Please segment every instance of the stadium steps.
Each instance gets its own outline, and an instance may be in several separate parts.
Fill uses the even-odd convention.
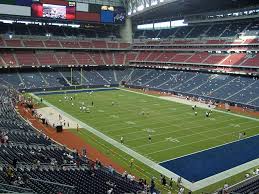
[[[256,83],[258,81],[255,80],[254,82],[248,85],[237,92],[224,99],[225,100],[226,100],[234,96],[244,90]]]
[[[2,65],[7,66],[6,62],[5,62],[1,56],[0,57],[0,64],[4,64]]]
[[[149,74],[152,70],[148,70],[147,72],[139,77],[135,78],[137,79],[131,80],[131,83],[134,83],[136,81]]]
[[[88,79],[84,76],[84,73],[80,71],[80,73],[79,73],[84,80],[88,83],[90,83]]]
[[[212,91],[211,91],[211,94],[212,94],[227,85],[231,82],[239,78],[239,77],[237,77],[227,82],[227,83],[224,84]],[[212,95],[211,96],[212,96]]]
[[[16,64],[19,65],[18,58],[17,60],[16,54],[13,54]]]
[[[159,58],[163,53],[162,51],[158,56],[157,54],[157,57],[152,61],[157,61]]]
[[[96,73],[98,75],[105,81],[109,84],[111,84],[108,80],[101,75],[98,71],[94,70]]]
[[[243,32],[247,32],[246,31],[252,24],[250,21],[247,26],[243,29],[241,33]]]
[[[191,78],[187,80],[172,88],[170,89],[173,90],[178,87],[183,85],[188,82],[192,80],[196,77],[200,75],[200,74],[197,73],[197,74],[192,77]]]
[[[117,82],[118,81],[117,76],[115,70],[113,70],[114,78],[115,81]]]
[[[132,71],[129,73],[128,77],[126,77],[127,75],[124,76],[124,78],[122,80],[124,80],[126,83],[129,82],[130,79],[131,79],[131,77],[134,71],[135,71],[135,69],[132,69]],[[126,79],[124,80],[124,78]],[[125,77],[126,77],[126,78]]]
[[[76,57],[75,57],[73,53],[71,54],[73,59],[75,60],[77,65],[79,65],[80,64]]]
[[[22,78],[22,77],[18,71],[17,74],[21,82],[24,86],[26,86]]]
[[[231,23],[227,26],[226,27],[218,37],[220,37],[228,30],[231,25]]]
[[[192,28],[184,37],[185,40],[192,32],[195,28],[196,27],[192,27]]]
[[[172,80],[170,79],[168,79],[168,80],[157,86],[156,88],[159,88],[165,84],[166,84]],[[172,76],[175,78],[178,74],[176,74]]]
[[[213,24],[208,27],[210,28],[207,28],[205,32],[202,34],[206,35],[207,35],[207,34],[211,29],[214,25],[215,24]]]
[[[64,80],[66,81],[69,86],[72,86],[72,82],[71,84],[66,77],[61,73],[63,72],[59,72],[59,73]]]
[[[259,99],[259,97],[256,98],[246,103],[249,104]]]
[[[164,75],[166,72],[164,72],[162,73],[156,77],[141,85],[146,85],[153,81],[154,80]]]
[[[216,76],[212,76],[214,77],[211,79],[207,79],[207,81],[196,87],[190,90],[188,93],[192,93],[192,91],[193,91],[208,83],[210,81],[216,78]],[[210,75],[210,77],[211,77],[211,76]]]
[[[38,71],[43,81],[49,86],[50,85],[42,74],[41,71]],[[39,64],[40,64],[40,63],[39,62]]]

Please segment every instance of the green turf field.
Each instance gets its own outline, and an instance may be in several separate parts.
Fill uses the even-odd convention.
[[[45,100],[85,123],[107,135],[115,140],[119,141],[122,135],[124,138],[124,144],[132,149],[156,162],[161,162],[165,160],[171,159],[202,150],[233,141],[237,140],[240,132],[246,132],[247,136],[251,136],[259,134],[258,121],[227,114],[219,112],[213,111],[210,118],[205,117],[206,109],[197,108],[198,115],[195,116],[191,106],[181,104],[174,102],[121,90],[114,90],[112,91],[102,91],[94,92],[90,95],[89,93],[81,93],[66,95],[69,96],[75,96],[74,107],[70,100],[64,101],[64,94],[60,95],[53,95],[41,96]],[[83,102],[90,107],[90,113],[80,112],[79,108]],[[149,133],[152,138],[151,144],[148,140]],[[94,106],[90,106],[93,100]]]

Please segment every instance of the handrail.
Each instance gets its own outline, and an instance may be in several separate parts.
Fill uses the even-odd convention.
[[[64,187],[75,188],[75,186],[68,185],[55,182],[47,181],[39,179],[31,178],[28,180],[34,180],[35,181],[42,182],[46,183],[51,184],[62,186]]]

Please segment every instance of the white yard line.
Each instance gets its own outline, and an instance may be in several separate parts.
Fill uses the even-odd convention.
[[[259,121],[259,119],[251,117],[246,116],[233,113],[229,112],[221,111],[223,110],[213,109],[213,111],[219,112],[230,115],[239,117],[248,119],[256,121]],[[160,99],[160,100],[173,101],[173,100],[166,99],[164,98],[159,97],[161,96],[156,96],[143,93],[129,90],[121,88],[119,89],[121,90],[134,93],[147,96]],[[174,102],[179,103],[179,102],[174,101]],[[206,109],[210,109],[211,108],[206,108]],[[205,109],[205,107],[203,108]]]
[[[223,129],[230,126],[225,126],[227,127],[223,127],[217,128],[213,130],[209,129],[211,130],[201,131],[203,132],[193,133],[188,135],[173,137],[176,138],[178,140],[184,138],[193,136],[198,135],[202,135],[203,133],[212,132],[210,131],[214,132],[217,131],[222,134],[221,136],[220,134],[220,138],[222,135],[228,135],[229,133],[223,133],[218,130]],[[155,142],[153,143],[145,144],[138,146],[132,147],[134,148],[138,148],[148,146],[159,143],[166,142],[166,140],[161,141]],[[234,131],[236,132],[232,132],[234,135],[234,133],[238,134],[239,131]],[[132,140],[133,141],[140,139],[144,139],[142,138],[139,138]],[[246,128],[246,130],[250,129],[252,128]],[[175,148],[173,147],[169,148],[171,149]],[[248,122],[245,122],[241,124],[247,123]],[[158,136],[162,134],[157,134],[159,135],[155,135]],[[244,131],[243,129],[240,131]],[[152,138],[154,136],[153,134]],[[182,130],[177,130],[180,131]],[[205,140],[207,139],[202,139]],[[196,142],[191,142],[194,143]],[[191,129],[190,127],[189,129]],[[170,134],[169,132],[168,134]]]

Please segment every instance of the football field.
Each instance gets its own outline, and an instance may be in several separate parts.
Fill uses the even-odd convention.
[[[122,90],[110,90],[108,91],[84,92],[77,93],[57,94],[41,95],[43,99],[60,109],[115,140],[119,142],[122,136],[124,140],[124,145],[151,160],[157,163],[161,163],[203,150],[238,140],[240,132],[245,133],[247,137],[259,134],[258,120],[212,110],[210,117],[205,116],[207,109],[197,108],[193,111],[191,106],[163,99],[156,96],[154,97]],[[89,111],[79,111],[82,106],[86,106]],[[76,98],[70,101],[70,97]],[[64,96],[68,96],[66,101]],[[148,140],[150,135],[151,141]]]

